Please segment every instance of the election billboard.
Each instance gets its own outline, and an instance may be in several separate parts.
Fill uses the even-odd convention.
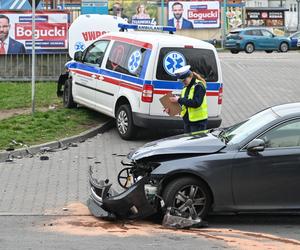
[[[161,1],[156,0],[146,1],[145,0],[141,1],[134,0],[120,1],[116,1],[108,0],[109,10],[109,14],[112,15],[123,18],[125,20],[129,23],[141,25],[156,25],[157,23],[158,17],[161,13],[157,10],[159,5],[160,7]]]
[[[220,5],[219,1],[191,1],[187,2],[179,1],[168,1],[168,26],[172,26],[179,30],[180,29],[189,29],[210,28],[220,28]]]
[[[37,54],[50,53],[59,53],[66,52],[68,47],[68,37],[69,17],[69,13],[65,11],[37,11],[35,18],[36,22],[35,33],[35,46]],[[31,53],[32,47],[32,13],[29,11],[0,11],[0,25],[5,26],[6,28],[2,38],[4,40],[5,54],[18,54]]]
[[[0,9],[13,10],[31,10],[32,6],[31,7],[32,1],[33,0],[0,0]],[[36,1],[36,8],[38,9],[42,9],[43,7],[43,1],[37,0]]]

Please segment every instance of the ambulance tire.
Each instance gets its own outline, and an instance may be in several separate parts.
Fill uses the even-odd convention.
[[[136,127],[133,122],[132,113],[131,108],[129,104],[124,104],[119,107],[116,114],[116,124],[117,130],[119,134],[122,139],[127,140],[133,139],[134,135],[134,131],[136,131]]]
[[[63,103],[64,107],[69,108],[73,108],[77,107],[77,104],[74,102],[72,94],[72,78],[71,80],[70,78],[65,81],[63,95]]]

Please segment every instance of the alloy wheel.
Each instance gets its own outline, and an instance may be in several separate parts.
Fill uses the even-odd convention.
[[[195,185],[188,185],[179,190],[175,196],[174,202],[174,206],[179,212],[183,214],[187,217],[192,216],[190,217],[195,218],[202,214],[204,209],[205,209],[206,203],[206,198],[204,193],[200,187]]]
[[[128,117],[125,111],[123,110],[121,110],[118,115],[117,122],[118,131],[122,134],[125,134],[127,132],[129,123],[128,122]]]

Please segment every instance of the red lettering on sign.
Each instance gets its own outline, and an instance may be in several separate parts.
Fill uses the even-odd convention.
[[[87,32],[82,32],[82,35],[85,41],[91,41],[95,40],[99,37],[109,32],[103,31],[89,31]]]
[[[197,9],[193,10],[188,10],[188,19],[193,20],[205,20],[203,21],[210,20],[215,20],[219,18],[219,10],[217,9],[208,9],[210,10],[204,9],[206,10],[200,9]]]
[[[67,36],[68,24],[64,23],[36,23],[35,38],[41,40],[63,40],[67,39]],[[16,23],[15,26],[15,38],[18,40],[31,40],[32,38],[32,28],[30,23]]]

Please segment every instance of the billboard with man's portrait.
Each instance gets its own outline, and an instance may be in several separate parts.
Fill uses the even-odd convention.
[[[36,40],[35,45],[37,54],[50,53],[57,53],[66,52],[68,47],[68,37],[69,17],[69,13],[64,11],[36,11],[36,27],[35,36]],[[31,53],[32,47],[32,15],[30,11],[0,11],[0,23],[7,28],[0,39],[4,41],[4,50],[2,54],[18,54]]]
[[[220,28],[220,5],[219,1],[190,1],[186,2],[180,1],[168,1],[168,25],[171,26],[176,27],[176,29],[188,29],[209,28]]]

